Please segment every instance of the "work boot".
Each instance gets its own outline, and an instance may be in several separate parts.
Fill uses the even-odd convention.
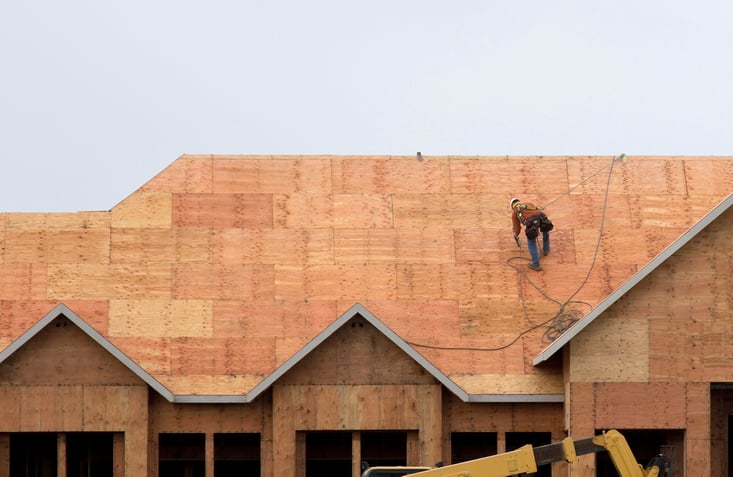
[[[543,250],[543,255],[545,256],[549,255],[550,251],[549,249],[545,249],[547,250]]]
[[[534,265],[533,263],[530,263],[526,266],[531,269],[535,271],[541,271],[542,269],[540,265]]]

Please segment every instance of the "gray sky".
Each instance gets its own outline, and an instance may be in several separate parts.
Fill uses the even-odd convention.
[[[167,1],[29,0],[0,3],[0,154],[2,177],[0,212],[109,210],[184,153],[273,154],[343,154],[506,155],[620,154],[733,155],[733,3],[728,0],[498,1],[377,0]]]

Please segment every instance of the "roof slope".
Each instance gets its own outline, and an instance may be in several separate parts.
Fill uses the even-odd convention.
[[[638,272],[633,275],[621,286],[599,304],[593,310],[572,326],[567,329],[532,361],[536,365],[545,361],[564,346],[601,314],[650,273],[714,221],[722,214],[733,206],[733,192],[709,213],[659,254]]]
[[[256,393],[356,304],[360,304],[389,329],[466,396],[562,394],[562,374],[557,362],[534,367],[533,360],[571,325],[586,316],[720,203],[733,189],[733,158],[630,157],[626,162],[609,157],[479,157],[309,156],[183,156],[107,213],[51,214],[5,214],[0,236],[4,243],[0,295],[4,327],[0,328],[0,350],[58,302],[68,303],[107,339],[174,394],[211,396]],[[526,272],[527,248],[517,249],[512,238],[508,202],[513,195],[545,207],[556,227],[552,234],[552,253],[543,259],[543,272]]]

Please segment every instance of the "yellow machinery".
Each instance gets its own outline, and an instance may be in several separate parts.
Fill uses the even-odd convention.
[[[570,463],[577,461],[577,456],[602,451],[608,452],[615,467],[621,477],[651,477],[664,476],[671,477],[669,462],[666,456],[659,454],[645,468],[637,462],[626,440],[621,433],[614,429],[594,437],[575,441],[569,437],[558,443],[535,447],[529,444],[512,451],[455,464],[431,469],[427,468],[387,467],[375,467],[365,470],[361,477],[394,477],[408,475],[412,477],[501,477],[536,473],[538,466],[563,461]]]

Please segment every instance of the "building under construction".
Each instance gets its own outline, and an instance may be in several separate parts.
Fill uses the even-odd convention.
[[[733,157],[694,157],[230,156],[184,155],[109,210],[66,213],[0,213],[0,477],[11,476],[218,476],[312,477],[321,475],[358,477],[366,466],[454,463],[520,447],[591,436],[610,428],[622,431],[641,464],[662,451],[672,460],[676,476],[727,476],[733,451]],[[551,254],[542,257],[542,271],[529,270],[525,237],[518,248],[512,236],[509,202],[514,196],[541,206],[554,223]],[[576,463],[544,466],[537,475],[614,476],[608,457],[591,453]]]

